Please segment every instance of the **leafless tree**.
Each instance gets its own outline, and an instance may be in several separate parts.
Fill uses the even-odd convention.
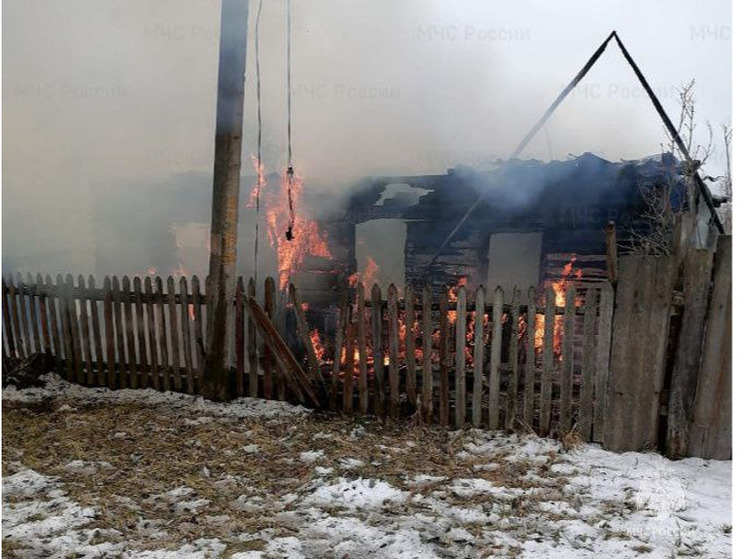
[[[676,129],[691,157],[692,164],[686,163],[686,157],[674,139],[670,134],[667,143],[661,145],[662,162],[666,162],[665,153],[671,153],[678,161],[684,161],[685,167],[682,174],[677,162],[665,169],[665,182],[658,186],[640,185],[640,191],[644,201],[644,207],[639,216],[644,226],[637,228],[631,226],[629,242],[624,248],[635,254],[666,255],[672,252],[675,216],[676,212],[672,204],[672,195],[677,184],[683,179],[687,195],[687,206],[689,211],[696,212],[698,205],[698,194],[694,175],[709,158],[713,150],[713,131],[711,125],[707,122],[708,140],[706,145],[694,143],[694,134],[697,127],[695,115],[694,79],[678,89],[680,111]]]

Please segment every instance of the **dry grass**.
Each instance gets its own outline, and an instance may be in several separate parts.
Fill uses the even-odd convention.
[[[273,528],[275,536],[293,534],[293,528],[280,526],[274,516],[235,507],[235,499],[240,495],[263,497],[276,513],[284,507],[276,496],[303,492],[318,466],[335,467],[338,474],[344,475],[344,459],[357,458],[364,464],[354,469],[353,476],[383,480],[403,490],[413,490],[407,481],[419,474],[445,477],[444,482],[431,482],[416,490],[427,495],[458,478],[483,478],[498,486],[527,488],[537,486],[523,476],[531,466],[525,462],[502,460],[501,456],[457,458],[467,434],[411,424],[392,424],[321,414],[280,419],[197,417],[182,409],[114,404],[86,406],[56,398],[38,405],[3,403],[2,465],[4,477],[24,466],[61,479],[71,498],[82,505],[96,507],[101,513],[90,528],[119,530],[121,541],[137,542],[140,549],[173,547],[202,538],[220,538],[231,552],[261,548],[262,542],[241,540],[238,536]],[[196,511],[178,510],[164,494],[183,485],[195,490],[186,500],[207,499],[210,503]],[[555,492],[565,481],[550,470],[555,454],[539,469],[546,478],[541,487]],[[513,513],[521,516],[532,510],[539,497],[516,500]],[[168,536],[151,542],[143,534],[143,518]],[[324,457],[317,462],[303,462],[299,454],[311,450],[324,450]],[[100,465],[79,470],[64,467],[76,460]],[[12,542],[4,543],[3,555],[13,556]],[[499,463],[498,468],[481,470],[473,466]],[[258,451],[250,453],[243,448],[255,444]]]

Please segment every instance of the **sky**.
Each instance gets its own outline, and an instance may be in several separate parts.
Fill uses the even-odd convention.
[[[441,173],[458,164],[488,169],[493,160],[507,156],[608,34],[615,28],[671,115],[677,115],[677,88],[695,79],[697,129],[694,142],[707,143],[706,122],[714,127],[716,144],[707,172],[721,175],[725,164],[719,129],[731,123],[731,11],[730,2],[660,1],[509,2],[429,0],[394,1],[292,0],[292,111],[294,164],[312,185],[341,192],[365,175]],[[95,270],[96,200],[110,196],[114,189],[137,188],[147,205],[147,192],[184,173],[211,173],[214,139],[220,3],[216,0],[133,0],[126,2],[107,0],[6,0],[3,4],[2,40],[3,146],[3,272],[19,266],[44,273],[91,273]],[[589,150],[609,160],[631,159],[658,153],[665,136],[660,120],[615,45],[610,45],[604,56],[523,153],[526,158],[563,159]],[[265,164],[270,171],[281,171],[285,164],[286,134],[285,2],[266,1],[259,31]],[[258,3],[251,1],[247,69],[243,159],[245,172],[251,172],[250,157],[256,150],[256,74],[254,70],[254,23]],[[106,225],[125,239],[138,224],[138,216],[126,214]],[[177,203],[163,212],[179,222],[180,209]]]

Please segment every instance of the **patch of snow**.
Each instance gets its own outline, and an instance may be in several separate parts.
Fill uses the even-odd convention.
[[[323,450],[313,450],[309,451],[303,452],[300,455],[300,461],[305,463],[309,463],[317,461],[323,458],[325,454]]]
[[[359,478],[350,482],[339,477],[337,483],[322,486],[317,489],[305,499],[306,504],[324,507],[336,507],[352,509],[365,509],[381,507],[388,502],[392,503],[404,501],[407,494],[383,481]]]

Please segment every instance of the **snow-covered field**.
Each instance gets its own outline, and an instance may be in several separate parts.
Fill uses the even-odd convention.
[[[370,557],[616,557],[731,557],[731,463],[693,459],[672,462],[656,454],[608,453],[594,444],[566,450],[556,441],[475,430],[452,432],[411,424],[381,426],[378,422],[316,415],[284,403],[245,399],[222,405],[175,393],[81,388],[49,375],[46,389],[3,390],[3,557],[145,557],[149,558]]]

